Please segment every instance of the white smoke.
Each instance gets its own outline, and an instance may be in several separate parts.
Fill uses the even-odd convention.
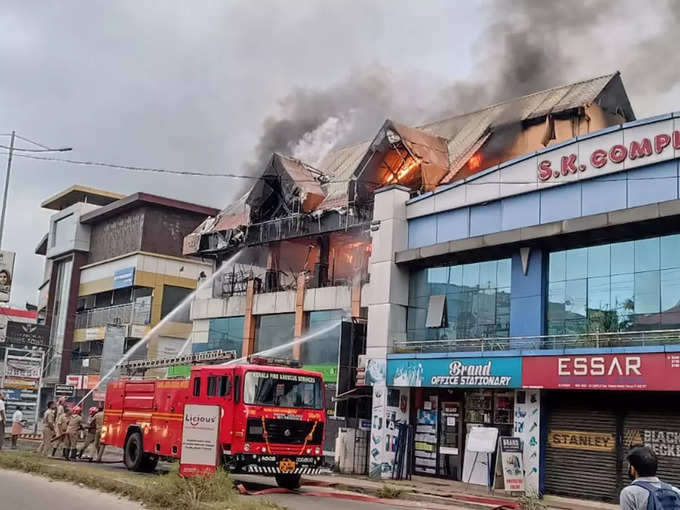
[[[324,122],[314,129],[306,133],[293,145],[292,152],[293,157],[311,165],[317,167],[328,153],[333,150],[338,141],[344,138],[347,134],[351,132],[355,124],[355,116],[353,110],[347,114],[342,116],[330,116]]]

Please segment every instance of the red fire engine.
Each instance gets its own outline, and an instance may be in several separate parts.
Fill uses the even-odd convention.
[[[108,384],[101,442],[124,449],[124,462],[129,470],[153,472],[160,458],[180,459],[185,404],[218,405],[221,409],[218,447],[221,451],[222,465],[231,471],[274,475],[279,486],[294,488],[299,486],[301,474],[317,474],[321,462],[325,420],[323,386],[321,373],[303,370],[298,362],[251,356],[247,364],[204,364],[234,358],[234,352],[213,351],[167,359],[132,361],[121,366],[131,374],[137,371],[192,363],[190,378],[156,380],[125,377]]]

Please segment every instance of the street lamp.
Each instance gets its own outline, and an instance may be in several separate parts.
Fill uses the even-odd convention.
[[[64,152],[71,151],[72,147],[56,148],[52,148],[45,146],[16,134],[13,130],[10,135],[10,147],[0,146],[9,150],[4,187],[4,193],[3,197],[2,210],[0,217],[0,250],[2,247],[2,243],[4,231],[4,225],[5,221],[8,192],[12,160],[14,151],[31,152]],[[17,148],[14,147],[15,137],[39,147],[39,149]]]

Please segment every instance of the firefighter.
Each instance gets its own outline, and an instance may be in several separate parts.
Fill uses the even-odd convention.
[[[68,452],[70,448],[70,444],[68,434],[68,427],[72,410],[67,406],[63,406],[63,413],[57,418],[56,425],[57,436],[53,439],[54,447],[52,454],[54,457],[58,448],[61,447],[63,456],[67,460],[69,459]]]
[[[56,419],[58,419],[65,411],[65,398],[64,396],[60,396],[57,401],[56,410]]]
[[[71,459],[76,459],[77,455],[77,444],[79,433],[83,429],[82,420],[82,410],[80,406],[75,406],[72,411],[68,424],[67,431],[67,435],[69,440],[70,456]]]
[[[105,444],[101,444],[102,427],[103,429],[104,411],[103,404],[100,403],[97,412],[94,417],[96,425],[95,438],[96,462],[101,462],[105,447]]]
[[[82,458],[83,454],[87,451],[88,447],[96,441],[96,432],[97,426],[95,416],[98,411],[98,407],[90,407],[88,411],[89,418],[88,423],[85,429],[86,433],[85,441],[83,445],[78,453],[78,458]],[[90,456],[90,460],[94,459],[94,455]],[[95,443],[95,453],[97,449],[97,445]]]
[[[48,407],[43,416],[43,422],[42,433],[43,439],[38,451],[39,454],[49,456],[52,448],[52,440],[55,435],[56,416],[55,403],[51,400],[48,404]]]

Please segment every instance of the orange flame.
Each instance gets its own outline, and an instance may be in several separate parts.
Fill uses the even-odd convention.
[[[396,174],[396,180],[395,178],[395,174],[389,173],[385,181],[386,183],[390,183],[394,181],[398,181],[410,173],[413,169],[419,165],[418,161],[412,159],[408,159],[402,166]]]
[[[482,161],[482,157],[480,153],[475,153],[468,161],[468,165],[469,169],[474,171],[479,169],[481,165]]]

